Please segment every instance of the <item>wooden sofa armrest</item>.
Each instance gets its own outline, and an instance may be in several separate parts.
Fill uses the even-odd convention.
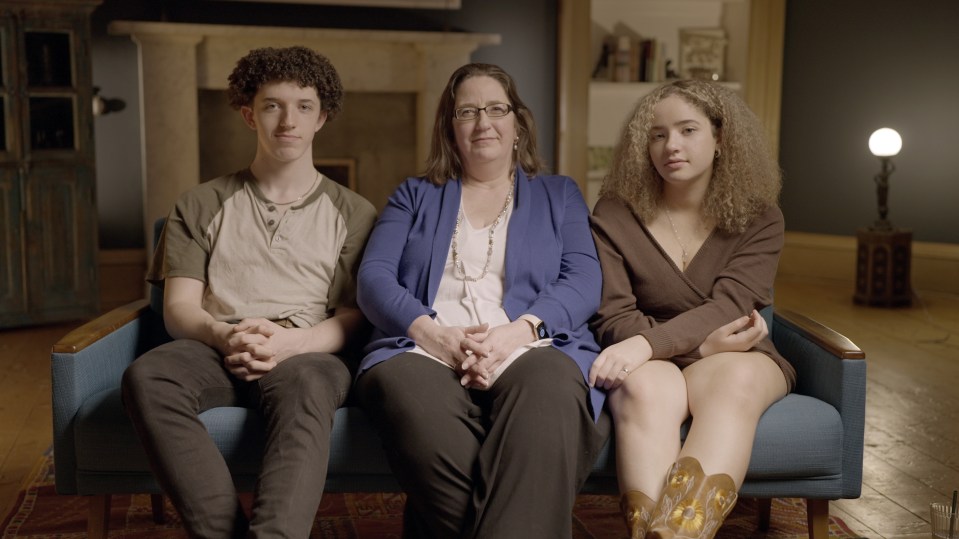
[[[139,317],[146,310],[150,308],[148,300],[142,299],[116,308],[73,330],[58,341],[53,347],[52,352],[56,353],[73,354],[79,352],[121,327]]]
[[[149,331],[148,326],[156,326],[143,323],[151,317],[152,312],[147,301],[141,300],[117,308],[73,330],[53,346],[51,356],[51,385],[54,449],[56,456],[56,485],[58,493],[77,494],[77,459],[74,428],[74,420],[80,408],[94,395],[119,387],[123,372],[144,348],[143,333]]]
[[[812,319],[793,311],[782,309],[778,309],[773,312],[776,319],[782,323],[828,351],[830,355],[839,359],[865,359],[865,353],[848,338],[826,326]]]

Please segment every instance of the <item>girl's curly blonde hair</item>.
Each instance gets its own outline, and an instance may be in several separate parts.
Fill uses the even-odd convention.
[[[715,219],[717,229],[732,233],[739,233],[745,230],[749,223],[769,207],[777,204],[782,182],[781,171],[769,149],[761,123],[740,97],[722,85],[702,80],[680,80],[663,85],[641,99],[623,129],[620,140],[614,152],[612,165],[599,195],[618,198],[628,204],[645,223],[654,218],[661,200],[663,180],[654,167],[649,154],[649,138],[654,106],[668,96],[678,96],[703,113],[711,122],[717,141],[718,157],[714,160],[712,175],[703,204],[704,216]]]

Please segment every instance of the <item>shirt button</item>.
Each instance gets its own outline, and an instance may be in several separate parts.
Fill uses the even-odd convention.
[[[274,239],[278,242],[282,241],[283,239],[283,237],[282,236],[278,236]]]
[[[276,207],[271,205],[267,207],[267,208],[269,212],[274,212]]]
[[[269,220],[267,224],[272,227],[275,223],[275,221],[271,219],[272,220]]]

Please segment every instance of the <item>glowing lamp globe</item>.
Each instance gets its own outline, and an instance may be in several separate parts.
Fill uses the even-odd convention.
[[[897,155],[901,149],[902,145],[902,140],[898,132],[890,128],[881,128],[872,133],[868,142],[871,153],[878,157],[889,157]]]

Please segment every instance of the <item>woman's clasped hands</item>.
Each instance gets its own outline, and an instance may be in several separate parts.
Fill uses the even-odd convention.
[[[431,355],[445,363],[462,376],[460,382],[464,387],[476,389],[487,389],[491,386],[493,374],[514,351],[533,340],[531,331],[527,322],[520,320],[492,328],[487,323],[465,327],[449,327],[440,325],[428,316],[421,316],[411,324],[408,334],[414,341]]]
[[[488,330],[488,324],[483,324],[484,329],[480,331],[467,333],[461,345],[468,357],[461,365],[459,369],[462,373],[461,384],[465,387],[477,389],[489,389],[493,381],[492,375],[513,352],[532,341],[530,325],[524,320],[517,320]]]
[[[429,316],[424,315],[417,318],[410,326],[408,332],[409,337],[433,357],[441,361],[458,373],[467,378],[467,382],[461,382],[465,387],[469,384],[481,384],[488,378],[488,374],[478,369],[468,370],[475,362],[467,363],[475,352],[468,345],[475,342],[469,338],[473,335],[485,335],[489,329],[487,324],[463,327],[445,326],[439,324]]]

